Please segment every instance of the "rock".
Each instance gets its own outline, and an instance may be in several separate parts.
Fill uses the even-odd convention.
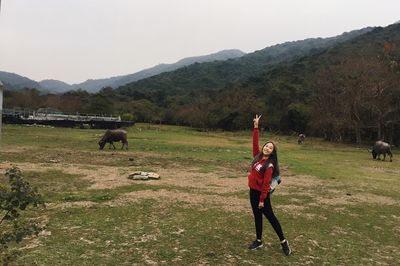
[[[134,180],[145,180],[149,179],[148,176],[144,175],[131,175],[127,178]]]
[[[141,180],[156,179],[160,179],[160,178],[159,174],[152,172],[136,171],[130,174],[129,173],[128,179],[137,180]]]
[[[159,174],[151,172],[149,172],[148,175],[149,178],[152,179],[160,179],[160,178]]]

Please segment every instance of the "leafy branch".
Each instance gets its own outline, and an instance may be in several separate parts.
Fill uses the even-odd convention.
[[[29,206],[37,207],[40,205],[44,206],[44,202],[40,194],[26,181],[24,179],[20,170],[16,167],[7,168],[5,175],[8,179],[8,186],[0,184],[0,227],[3,227],[0,234],[0,254],[4,253],[11,242],[19,243],[26,237],[34,234],[38,234],[41,230],[41,228],[38,224],[31,222],[21,221],[20,212],[25,210]],[[3,254],[1,262],[6,263],[8,262],[3,259],[11,258],[7,254]]]

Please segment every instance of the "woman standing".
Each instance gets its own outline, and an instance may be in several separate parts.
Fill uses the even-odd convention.
[[[259,149],[259,130],[258,128],[261,115],[256,115],[253,120],[254,124],[253,133],[253,159],[250,173],[248,177],[248,183],[250,190],[250,201],[254,217],[256,232],[256,240],[250,244],[249,249],[254,250],[262,247],[263,215],[264,214],[275,231],[280,240],[283,252],[287,256],[291,254],[291,250],[288,242],[285,238],[280,224],[273,212],[271,202],[271,193],[269,193],[271,180],[273,176],[279,176],[279,168],[277,152],[277,147],[273,142],[269,141],[263,145],[262,150]]]

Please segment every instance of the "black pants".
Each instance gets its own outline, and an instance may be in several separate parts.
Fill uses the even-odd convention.
[[[261,192],[256,190],[250,189],[250,201],[253,213],[256,230],[256,237],[261,240],[263,228],[263,214],[264,214],[275,231],[281,242],[285,239],[281,226],[278,220],[274,214],[271,206],[270,193],[264,201],[264,206],[261,210],[258,207]]]

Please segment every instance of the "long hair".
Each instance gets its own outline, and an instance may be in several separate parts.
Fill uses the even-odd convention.
[[[266,144],[271,143],[272,143],[274,148],[272,152],[269,156],[269,157],[263,165],[260,170],[261,173],[264,173],[270,163],[272,163],[274,167],[273,166],[273,170],[272,177],[279,176],[280,174],[279,164],[278,159],[277,147],[275,143],[271,141],[267,141],[262,147],[261,150],[254,158],[252,162],[252,166],[256,163],[262,159],[263,155],[263,149]]]

